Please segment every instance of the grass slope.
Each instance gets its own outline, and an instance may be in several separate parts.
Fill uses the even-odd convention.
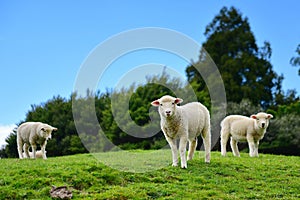
[[[0,199],[50,199],[49,191],[52,185],[59,186],[68,185],[73,193],[73,199],[192,199],[300,199],[300,182],[299,178],[300,162],[300,157],[267,155],[261,154],[259,158],[251,158],[246,154],[241,153],[241,158],[234,157],[229,152],[227,157],[221,157],[219,152],[212,152],[212,159],[210,164],[205,164],[203,158],[199,156],[198,151],[194,160],[188,162],[188,169],[183,170],[178,167],[167,166],[158,170],[141,173],[136,173],[120,171],[111,168],[101,163],[93,156],[89,154],[85,154],[53,158],[33,160],[5,159],[0,160]],[[170,150],[163,150],[161,153],[163,158],[167,157],[171,160],[171,154]],[[117,157],[118,152],[108,154],[112,159]],[[144,154],[143,150],[136,153]]]

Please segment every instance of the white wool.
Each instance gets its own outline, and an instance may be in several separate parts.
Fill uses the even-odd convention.
[[[24,150],[25,156],[27,158],[36,158],[36,152],[37,144],[41,144],[41,152],[43,159],[47,159],[46,154],[45,147],[46,149],[47,140],[52,137],[51,136],[52,131],[56,131],[58,129],[47,124],[39,122],[25,122],[18,127],[17,132],[17,141],[19,157],[20,159],[24,158],[22,150]],[[29,149],[30,145],[32,149],[32,156],[29,155]]]
[[[202,139],[203,137],[205,152],[205,162],[209,163],[210,161],[211,140],[210,121],[210,117],[209,112],[205,106],[198,102],[194,102],[181,106],[176,105],[181,103],[182,99],[173,97],[166,95],[157,100],[153,101],[151,105],[159,107],[159,112],[161,119],[161,128],[164,134],[166,139],[171,147],[173,160],[173,166],[177,166],[178,162],[177,151],[177,146],[176,142],[178,138],[180,141],[179,146],[179,150],[181,161],[181,168],[187,168],[186,153],[186,145],[188,140],[189,142],[188,160],[192,160],[197,144],[197,136],[201,135]]]
[[[249,150],[250,150],[249,154],[251,157],[258,156],[258,149],[259,141],[264,137],[267,128],[269,124],[269,119],[274,117],[270,114],[261,112],[255,115],[251,115],[251,117],[247,117],[239,115],[232,115],[225,117],[221,123],[221,153],[224,157],[226,154],[226,145],[230,136],[232,141],[230,143],[232,151],[235,156],[240,156],[237,144],[240,141],[247,141],[249,146]]]

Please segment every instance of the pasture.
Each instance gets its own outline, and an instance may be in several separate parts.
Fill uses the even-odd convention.
[[[46,160],[38,159],[34,160],[4,159],[0,159],[0,199],[51,199],[49,192],[52,185],[59,186],[68,186],[73,193],[73,199],[184,199],[295,199],[300,199],[300,157],[292,156],[281,156],[261,154],[259,158],[250,158],[248,154],[241,152],[241,158],[233,157],[232,152],[228,152],[227,157],[221,157],[220,152],[212,152],[211,164],[206,164],[201,154],[197,151],[193,160],[188,162],[188,169],[180,169],[180,167],[171,167],[171,152],[169,148],[168,150],[161,150],[161,159],[168,159],[170,165],[154,171],[150,171],[143,173],[137,173],[120,171],[109,167],[101,163],[92,154],[83,154],[60,157],[51,157]],[[122,159],[117,155],[121,152],[111,152],[107,155],[112,160]],[[147,151],[136,151],[137,154],[142,154]]]

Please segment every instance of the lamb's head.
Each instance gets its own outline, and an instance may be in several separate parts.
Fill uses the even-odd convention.
[[[172,96],[167,95],[162,97],[161,98],[156,100],[151,103],[154,106],[159,107],[159,112],[161,116],[168,118],[173,116],[176,110],[176,105],[182,102],[183,100],[179,98],[172,97]]]
[[[53,131],[57,131],[57,128],[51,126],[46,124],[44,124],[41,128],[39,133],[41,137],[45,138],[47,141],[47,139],[51,139],[52,136],[51,135]]]
[[[259,112],[261,113],[257,113],[256,115],[251,115],[251,118],[256,120],[255,122],[258,127],[262,129],[266,129],[267,128],[269,124],[269,120],[274,117],[273,116],[273,115],[262,112]]]

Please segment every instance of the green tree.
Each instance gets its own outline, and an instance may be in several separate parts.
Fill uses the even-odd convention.
[[[298,113],[300,112],[300,101],[297,105],[293,105],[289,108],[285,108],[285,110],[296,109],[296,111],[280,116],[270,121],[270,126],[264,138],[261,143],[260,151],[266,153],[280,154],[289,155],[295,155],[299,156],[300,154],[299,150],[300,146],[300,118]]]
[[[220,12],[206,28],[205,35],[207,39],[203,44],[203,48],[207,51],[217,66],[222,76],[225,86],[226,93],[228,101],[239,103],[245,98],[249,99],[255,105],[259,104],[265,107],[271,104],[273,99],[273,91],[278,78],[277,74],[273,71],[271,63],[270,63],[271,51],[270,43],[266,42],[262,48],[259,48],[256,43],[255,38],[252,32],[247,18],[242,17],[242,15],[238,10],[233,7],[229,8],[223,7]],[[187,67],[186,72],[189,82],[193,85],[196,90],[201,91],[205,89],[205,84],[202,77],[195,68],[196,63]]]
[[[110,95],[106,93],[102,95],[99,91],[95,94],[87,90],[85,97],[78,97],[75,94],[72,99],[72,109],[74,120],[78,134],[82,143],[86,147],[88,151],[93,152],[99,152],[104,150],[108,150],[112,148],[109,144],[105,143],[103,136],[104,132],[108,131],[111,127],[108,124],[112,123],[113,118],[110,118],[107,114],[110,110],[110,103],[108,104],[106,103],[110,101]],[[73,144],[78,144],[78,142],[74,142],[73,138]],[[71,142],[71,140],[68,141]]]
[[[18,157],[17,144],[17,140],[16,129],[12,132],[14,133],[10,133],[10,134],[6,139],[5,141],[9,144],[7,145],[2,149],[5,151],[1,152],[4,154],[0,156],[3,157]]]
[[[290,63],[294,66],[300,66],[300,45],[299,43],[296,50],[297,56],[291,58]],[[300,68],[298,71],[298,75],[300,76]]]
[[[104,113],[104,120],[107,122],[102,125],[104,125],[105,135],[116,145],[123,149],[148,149],[161,147],[167,143],[160,141],[164,139],[159,127],[159,117],[156,109],[153,108],[150,103],[154,100],[159,98],[162,96],[167,94],[175,96],[174,90],[176,91],[176,95],[180,96],[184,90],[184,86],[179,79],[172,78],[163,72],[161,75],[150,77],[146,77],[146,84],[142,85],[132,85],[128,88],[123,88],[118,91],[114,91],[111,96],[111,109],[106,110]]]
[[[229,102],[227,106],[227,111],[228,115],[241,115],[250,117],[253,114],[255,114],[264,110],[262,108],[260,105],[253,105],[251,101],[248,99],[244,99],[239,103]]]

